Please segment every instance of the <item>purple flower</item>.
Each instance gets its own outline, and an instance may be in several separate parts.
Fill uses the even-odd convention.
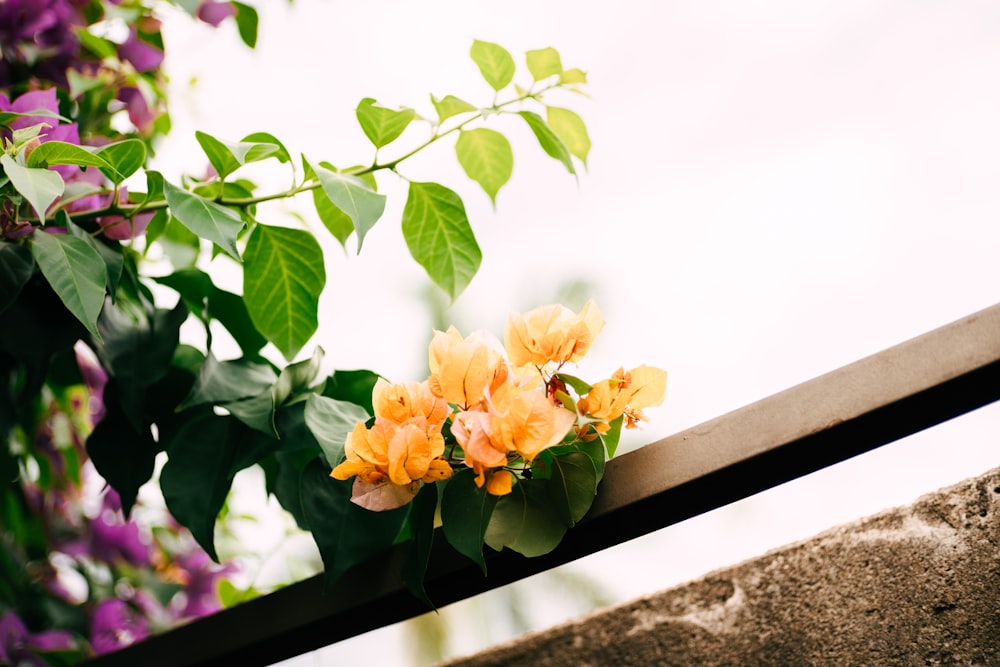
[[[221,2],[214,0],[202,0],[197,10],[197,18],[204,22],[216,27],[224,20],[236,14],[235,7],[229,2]]]
[[[163,51],[155,46],[141,39],[137,30],[133,27],[127,40],[119,46],[118,51],[119,59],[130,62],[137,72],[148,72],[158,69],[164,57]]]
[[[124,86],[117,92],[117,99],[125,105],[131,123],[144,135],[148,135],[152,130],[154,122],[158,116],[150,107],[145,97],[139,89],[133,86]]]
[[[9,610],[0,615],[0,665],[30,665],[40,667],[46,667],[47,663],[36,654],[40,652],[67,651],[75,649],[73,637],[66,631],[46,631],[32,634],[15,612]]]
[[[185,583],[182,597],[174,598],[181,603],[175,611],[180,618],[197,618],[213,613],[222,608],[218,593],[218,581],[237,570],[236,564],[230,563],[220,565],[213,563],[204,551],[197,547],[187,554],[177,554],[174,558],[175,563],[183,573],[182,577]]]
[[[89,394],[89,411],[92,426],[98,424],[106,413],[103,399],[104,390],[108,380],[108,374],[98,361],[95,353],[83,343],[79,341],[74,345],[74,352],[76,361]]]
[[[134,608],[119,598],[110,598],[100,601],[94,608],[91,623],[90,642],[95,654],[99,655],[120,649],[148,636],[149,630],[147,619]]]
[[[77,8],[64,0],[6,0],[0,3],[0,84],[0,89],[22,83],[32,76],[66,86],[66,69],[76,68],[79,51],[79,41],[73,27],[85,25],[83,19]]]

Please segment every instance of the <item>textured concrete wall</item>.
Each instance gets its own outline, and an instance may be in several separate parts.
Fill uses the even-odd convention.
[[[448,664],[454,667],[510,665],[593,667],[599,665],[787,666],[796,665],[876,666],[889,665],[967,665],[1000,666],[1000,473],[1000,469],[924,497],[909,507],[893,510],[828,531],[803,543],[791,545],[677,588],[613,608]]]

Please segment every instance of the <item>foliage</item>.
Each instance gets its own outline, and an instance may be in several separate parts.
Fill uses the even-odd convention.
[[[370,370],[340,370],[321,378],[322,347],[306,351],[318,327],[318,303],[327,285],[321,241],[304,225],[289,227],[258,215],[258,206],[277,200],[304,201],[334,240],[346,248],[353,234],[358,252],[387,205],[376,178],[391,173],[408,183],[400,227],[410,253],[432,282],[454,300],[478,272],[482,255],[460,194],[441,183],[409,181],[402,172],[405,161],[451,136],[459,165],[493,203],[513,174],[513,150],[499,123],[504,117],[527,126],[543,151],[575,175],[591,147],[581,116],[549,101],[552,94],[579,93],[587,78],[580,69],[566,69],[552,47],[526,53],[527,83],[514,84],[519,68],[504,47],[477,39],[469,52],[491,92],[478,106],[452,94],[430,98],[432,114],[361,99],[355,117],[373,149],[370,165],[341,168],[317,156],[294,153],[268,131],[237,138],[199,134],[198,174],[174,178],[146,167],[170,126],[164,95],[160,25],[148,0],[10,0],[0,4],[0,327],[0,466],[3,470],[0,618],[4,636],[62,662],[115,647],[215,607],[180,605],[230,568],[216,565],[215,531],[236,473],[255,464],[266,470],[268,490],[316,539],[331,583],[351,567],[403,538],[414,543],[406,577],[413,593],[424,598],[421,581],[438,515],[449,544],[484,567],[483,545],[533,555],[548,552],[587,511],[623,423],[634,426],[642,407],[662,401],[663,373],[643,366],[591,385],[562,373],[584,353],[604,322],[593,303],[578,315],[553,305],[509,321],[505,352],[481,335],[464,338],[454,330],[434,334],[428,382],[393,386]],[[247,4],[209,0],[176,0],[177,4],[214,27],[231,18],[248,47],[256,42],[257,14]],[[156,479],[174,524],[139,539],[140,488]],[[266,193],[240,173],[256,162],[291,177],[289,189]],[[242,274],[242,295],[221,289],[202,267],[216,257]],[[64,594],[56,575],[73,570],[87,583],[81,599]],[[102,508],[83,508],[84,485],[106,479]],[[233,338],[241,356],[221,359],[212,337],[221,328]],[[207,332],[202,349],[182,342],[181,326],[193,320]],[[0,657],[13,661],[13,644],[0,646]],[[98,543],[111,530],[115,548]]]

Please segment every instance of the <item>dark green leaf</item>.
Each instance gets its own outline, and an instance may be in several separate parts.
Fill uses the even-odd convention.
[[[315,458],[304,468],[301,480],[301,499],[304,513],[324,563],[326,589],[331,590],[336,581],[351,568],[367,560],[390,547],[406,519],[409,510],[408,506],[381,512],[375,512],[364,509],[351,502],[352,482],[335,480],[329,476],[331,469],[321,459]]]
[[[219,321],[229,332],[247,357],[255,358],[267,341],[253,324],[242,297],[216,287],[209,276],[201,270],[190,268],[176,271],[172,274],[154,279],[158,282],[177,291],[193,313],[200,317],[207,317]]]
[[[180,523],[188,528],[199,544],[214,560],[218,561],[214,543],[214,528],[217,516],[228,496],[235,474],[275,450],[277,441],[247,429],[235,420],[214,415],[210,409],[205,408],[189,418],[166,445],[168,460],[161,471],[160,484],[169,511]]]
[[[31,235],[31,252],[40,270],[68,310],[99,340],[101,336],[97,327],[97,319],[104,305],[107,271],[105,263],[101,255],[83,240],[64,234],[53,234],[37,231]]]
[[[482,75],[487,82],[495,91],[499,91],[509,85],[513,78],[516,66],[513,58],[507,50],[497,44],[483,41],[475,40],[470,50],[470,55],[478,67]]]
[[[251,48],[255,47],[258,34],[258,25],[259,21],[257,11],[252,7],[240,2],[233,0],[232,4],[236,9],[235,19],[237,24],[239,34],[243,42]]]
[[[461,131],[455,147],[458,160],[469,178],[479,183],[495,205],[496,196],[501,187],[509,181],[513,168],[513,153],[509,142],[502,133],[486,128],[477,128]]]
[[[86,446],[88,454],[98,472],[118,493],[121,499],[123,511],[127,517],[135,501],[140,487],[151,478],[158,449],[147,424],[136,425],[122,409],[119,397],[119,384],[112,378],[105,387],[104,394],[106,413],[88,438]]]
[[[498,501],[485,536],[486,543],[497,550],[507,547],[527,557],[534,557],[548,553],[558,545],[566,531],[566,527],[552,509],[546,487],[549,480],[523,480],[515,485],[512,491]]]
[[[475,482],[476,474],[470,469],[457,471],[448,482],[443,493],[441,507],[442,528],[446,539],[452,547],[479,565],[484,575],[486,574],[486,565],[483,553],[483,546],[486,533],[498,498],[486,492],[485,485],[479,488]]]
[[[249,314],[256,328],[280,350],[287,360],[293,358],[311,337],[318,326],[318,304],[326,279],[322,250],[313,236],[304,231],[257,224],[247,243],[244,272],[244,293]]]
[[[322,347],[317,346],[310,358],[289,365],[281,371],[272,389],[275,405],[279,406],[307,391],[315,380],[322,362],[324,354]]]
[[[64,183],[62,178],[57,172],[46,169],[31,168],[20,165],[10,155],[4,154],[0,158],[0,163],[14,188],[30,203],[40,221],[44,223],[46,210],[64,192]]]
[[[205,403],[217,404],[256,396],[266,389],[270,389],[276,379],[276,374],[270,365],[248,361],[243,359],[219,362],[210,352],[201,367],[198,378],[190,393],[181,405],[181,409]]]
[[[434,523],[438,498],[438,484],[423,484],[420,491],[412,502],[409,518],[412,546],[402,567],[402,577],[404,584],[412,594],[433,609],[435,606],[427,594],[423,582],[433,543],[434,531]]]
[[[381,216],[384,210],[386,197],[374,191],[370,185],[358,177],[345,174],[340,174],[320,166],[309,165],[319,180],[323,191],[332,203],[351,218],[358,238],[358,252],[360,252],[365,236]]]
[[[591,385],[579,378],[565,373],[557,373],[556,377],[567,385],[573,388],[579,397],[588,393],[591,389]]]
[[[447,95],[443,98],[439,100],[432,95],[431,99],[439,118],[439,122],[443,123],[447,119],[462,113],[472,112],[477,110],[475,106],[453,95]]]
[[[333,399],[351,402],[364,408],[369,414],[373,414],[372,391],[380,375],[368,370],[336,370],[327,380],[322,395]]]
[[[547,486],[552,508],[564,524],[571,527],[583,517],[589,509],[595,497],[598,483],[600,477],[594,461],[587,454],[578,451],[552,457],[552,471]]]
[[[432,280],[455,300],[468,285],[480,266],[482,255],[467,218],[462,200],[456,193],[437,183],[410,182],[408,198],[403,211],[402,230],[411,255],[425,269]]]
[[[122,141],[106,145],[97,150],[97,155],[105,159],[110,167],[102,167],[101,170],[115,185],[119,185],[143,166],[146,160],[146,151],[145,144],[139,139],[127,139]]]
[[[576,174],[570,154],[564,143],[538,114],[530,111],[519,111],[518,113],[528,124],[546,154],[561,162],[571,174]]]
[[[390,143],[399,137],[416,116],[414,110],[406,108],[398,110],[394,110],[378,105],[373,98],[363,98],[356,109],[356,116],[363,131],[377,149]]]
[[[35,264],[30,250],[22,245],[0,241],[0,313],[15,301],[24,286],[32,276]]]
[[[527,66],[535,81],[540,81],[562,73],[563,69],[560,56],[556,49],[549,47],[536,50],[529,50],[526,54],[526,58]]]
[[[231,415],[247,426],[269,437],[276,439],[278,438],[274,417],[276,406],[272,390],[268,388],[257,395],[246,399],[238,400],[221,404],[222,407],[229,411]]]
[[[241,217],[236,211],[174,186],[165,180],[163,186],[167,203],[173,216],[190,231],[202,238],[212,241],[239,262],[239,254],[236,244],[237,236],[245,225]]]
[[[363,408],[353,403],[314,394],[308,397],[305,408],[305,421],[310,431],[319,443],[328,464],[333,467],[339,464],[344,457],[344,444],[348,435],[355,427],[358,421],[365,422],[371,416]]]

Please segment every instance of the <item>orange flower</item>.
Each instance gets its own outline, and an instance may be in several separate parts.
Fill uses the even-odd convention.
[[[476,475],[475,483],[481,488],[485,481],[487,472],[495,468],[499,468],[507,464],[506,450],[496,445],[491,438],[491,423],[489,414],[480,410],[459,412],[454,416],[451,431],[464,452],[465,462],[468,467],[472,468]]]
[[[397,424],[402,424],[411,418],[419,416],[426,418],[432,426],[441,426],[450,414],[450,408],[445,400],[434,395],[430,389],[429,382],[397,384],[391,384],[379,377],[373,389],[372,398],[375,416],[383,417]]]
[[[421,482],[433,482],[451,477],[451,467],[442,457],[445,445],[439,427],[432,425],[424,416],[415,416],[400,424],[379,416],[369,431],[363,422],[358,422],[345,441],[346,460],[335,467],[330,476],[341,480],[356,477],[353,499],[368,494],[382,485],[389,484],[408,490],[406,494],[371,495],[364,506],[370,509],[391,509],[407,502],[416,494]]]
[[[447,402],[467,408],[480,404],[486,392],[504,382],[508,373],[507,365],[497,347],[491,344],[490,337],[484,333],[473,334],[463,339],[456,327],[450,327],[447,332],[435,331],[429,347],[429,363],[431,374],[428,383],[434,395],[444,398]]]
[[[515,452],[528,462],[532,461],[540,452],[561,442],[576,421],[576,414],[557,405],[541,391],[522,385],[507,383],[491,399],[491,437],[497,448]]]
[[[594,425],[599,432],[607,432],[609,427],[607,423],[624,414],[627,428],[635,428],[639,421],[646,421],[647,417],[641,412],[643,408],[659,405],[665,399],[666,372],[660,369],[643,365],[626,372],[621,367],[608,379],[594,384],[588,394],[577,401],[577,409],[581,414],[605,421]]]
[[[560,364],[566,362],[575,362],[582,358],[589,349],[594,339],[603,327],[604,321],[596,304],[592,300],[587,302],[578,315],[564,306],[557,304],[539,307],[522,315],[514,314],[509,317],[504,332],[504,344],[512,366],[532,364],[540,368],[549,362]]]

